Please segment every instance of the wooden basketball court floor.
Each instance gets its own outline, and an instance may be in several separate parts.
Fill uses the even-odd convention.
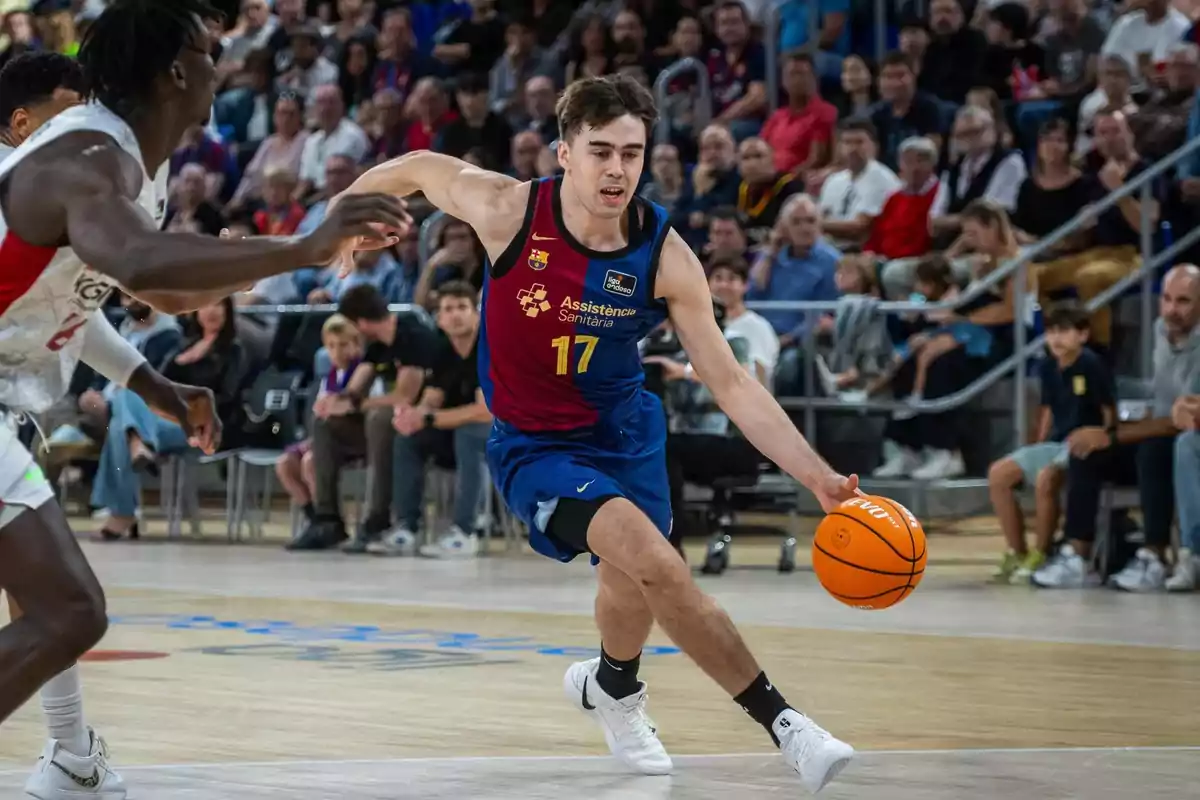
[[[630,776],[608,755],[601,735],[562,696],[561,677],[569,662],[593,654],[592,579],[587,564],[560,565],[529,555],[496,555],[467,562],[289,554],[272,547],[148,542],[84,547],[109,591],[110,632],[83,668],[88,717],[104,736],[135,800],[478,798],[780,798],[806,796],[762,732],[657,631],[643,664],[652,715],[677,765],[673,777]],[[735,618],[773,680],[794,704],[860,749],[860,758],[820,795],[835,800],[964,800],[968,798],[1200,798],[1200,596],[1133,596],[1104,591],[1049,593],[985,583],[995,540],[934,536],[928,573],[917,593],[895,610],[863,613],[830,600],[803,565],[793,576],[751,568],[699,580]],[[41,713],[34,701],[0,729],[0,798],[16,798],[44,740]]]

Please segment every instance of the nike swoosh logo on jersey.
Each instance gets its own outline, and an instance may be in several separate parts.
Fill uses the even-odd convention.
[[[534,241],[551,241],[556,240],[556,237],[547,237],[536,234],[533,234],[531,238]]]
[[[581,486],[577,487],[577,493],[581,493],[585,491],[593,482],[594,484],[594,478]]]
[[[56,767],[76,784],[82,788],[93,789],[99,786],[101,779],[99,768],[94,768],[93,774],[89,777],[85,777],[77,775],[54,760],[50,763]]]
[[[585,710],[595,710],[595,706],[588,701],[587,692],[587,686],[588,678],[586,675],[582,690],[582,704]]]

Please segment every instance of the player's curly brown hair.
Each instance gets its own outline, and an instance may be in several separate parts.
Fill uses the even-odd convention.
[[[630,75],[618,74],[580,79],[568,86],[555,106],[559,124],[560,138],[569,142],[584,126],[595,128],[602,127],[627,114],[643,120],[649,138],[658,115],[654,98],[650,91]]]

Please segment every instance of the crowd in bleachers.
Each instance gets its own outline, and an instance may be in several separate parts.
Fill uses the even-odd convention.
[[[212,33],[220,87],[210,124],[192,129],[173,156],[169,229],[240,234],[306,232],[321,222],[328,202],[368,166],[415,149],[431,148],[526,180],[556,173],[554,99],[575,77],[623,72],[651,85],[672,63],[691,56],[707,70],[709,104],[694,73],[671,71],[661,112],[664,135],[649,154],[641,194],[669,208],[674,226],[706,261],[715,295],[740,318],[766,321],[772,340],[751,322],[746,364],[782,396],[825,395],[853,404],[884,395],[906,405],[888,418],[878,476],[938,480],[982,473],[989,460],[970,456],[981,434],[960,409],[928,413],[925,404],[958,392],[1014,351],[1014,323],[1032,322],[1032,300],[1087,302],[1139,268],[1144,237],[1157,249],[1200,220],[1200,150],[1152,183],[1148,205],[1128,197],[1037,253],[1024,286],[1006,278],[980,293],[969,288],[1200,132],[1200,38],[1189,8],[1163,0],[889,3],[887,20],[874,20],[874,4],[845,0],[469,0],[243,0]],[[238,398],[297,372],[339,398],[366,363],[354,404],[317,399],[310,447],[328,459],[293,450],[279,471],[312,523],[292,546],[330,548],[348,536],[336,505],[337,469],[362,458],[373,467],[372,508],[349,549],[411,550],[414,452],[392,457],[391,440],[427,430],[454,433],[421,444],[420,455],[451,465],[475,452],[468,440],[484,419],[472,393],[418,380],[433,369],[459,374],[471,350],[456,297],[482,285],[483,253],[470,228],[444,218],[425,253],[415,231],[392,250],[361,254],[345,278],[316,267],[262,282],[233,299],[237,305],[340,304],[356,333],[337,323],[324,330],[327,354],[315,359],[326,317],[232,315],[227,304],[199,314],[174,360],[232,358],[247,366],[241,386],[227,386],[229,442],[260,436],[263,426],[238,420]],[[104,0],[6,0],[0,60],[39,46],[69,54]],[[90,436],[108,458],[148,465],[169,440],[134,408],[87,388],[74,398],[81,433],[102,429],[101,416],[128,419],[129,437]],[[1120,371],[1120,329],[1106,309],[1087,318],[1087,346],[1108,376]],[[104,529],[115,536],[135,525],[128,487],[115,485],[102,460],[93,500],[112,514]],[[1185,431],[1200,378],[1194,359],[1153,411]],[[879,300],[949,301],[965,290],[973,298],[954,313],[935,311],[885,319],[874,309]],[[1166,353],[1197,347],[1195,305],[1162,334]],[[745,311],[743,301],[836,301],[836,312]],[[124,317],[131,335],[174,325],[135,303]],[[993,467],[999,502],[1038,473]],[[466,511],[459,509],[446,552],[475,552]],[[1003,576],[1040,569],[1014,534]],[[876,23],[885,25],[896,49],[873,58]],[[1191,547],[1200,549],[1189,493],[1180,492],[1180,516],[1191,513]],[[380,303],[411,303],[421,310],[381,316]],[[1194,433],[1180,436],[1175,461],[1187,462]],[[438,400],[468,409],[447,421]],[[1078,315],[1058,315],[1059,329],[1074,328]],[[413,203],[418,222],[431,211]]]

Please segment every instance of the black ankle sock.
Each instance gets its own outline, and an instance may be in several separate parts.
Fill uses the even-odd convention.
[[[640,682],[637,675],[640,664],[640,654],[632,659],[627,661],[617,660],[605,652],[602,646],[600,663],[597,672],[596,680],[605,693],[614,699],[622,699],[636,693],[640,687]]]
[[[304,504],[303,511],[304,515],[307,521],[312,522],[317,519],[317,513],[315,507],[312,503]]]
[[[764,672],[760,672],[748,688],[738,695],[734,699],[754,720],[764,727],[776,745],[780,744],[773,731],[772,725],[781,712],[791,707],[769,681]]]

